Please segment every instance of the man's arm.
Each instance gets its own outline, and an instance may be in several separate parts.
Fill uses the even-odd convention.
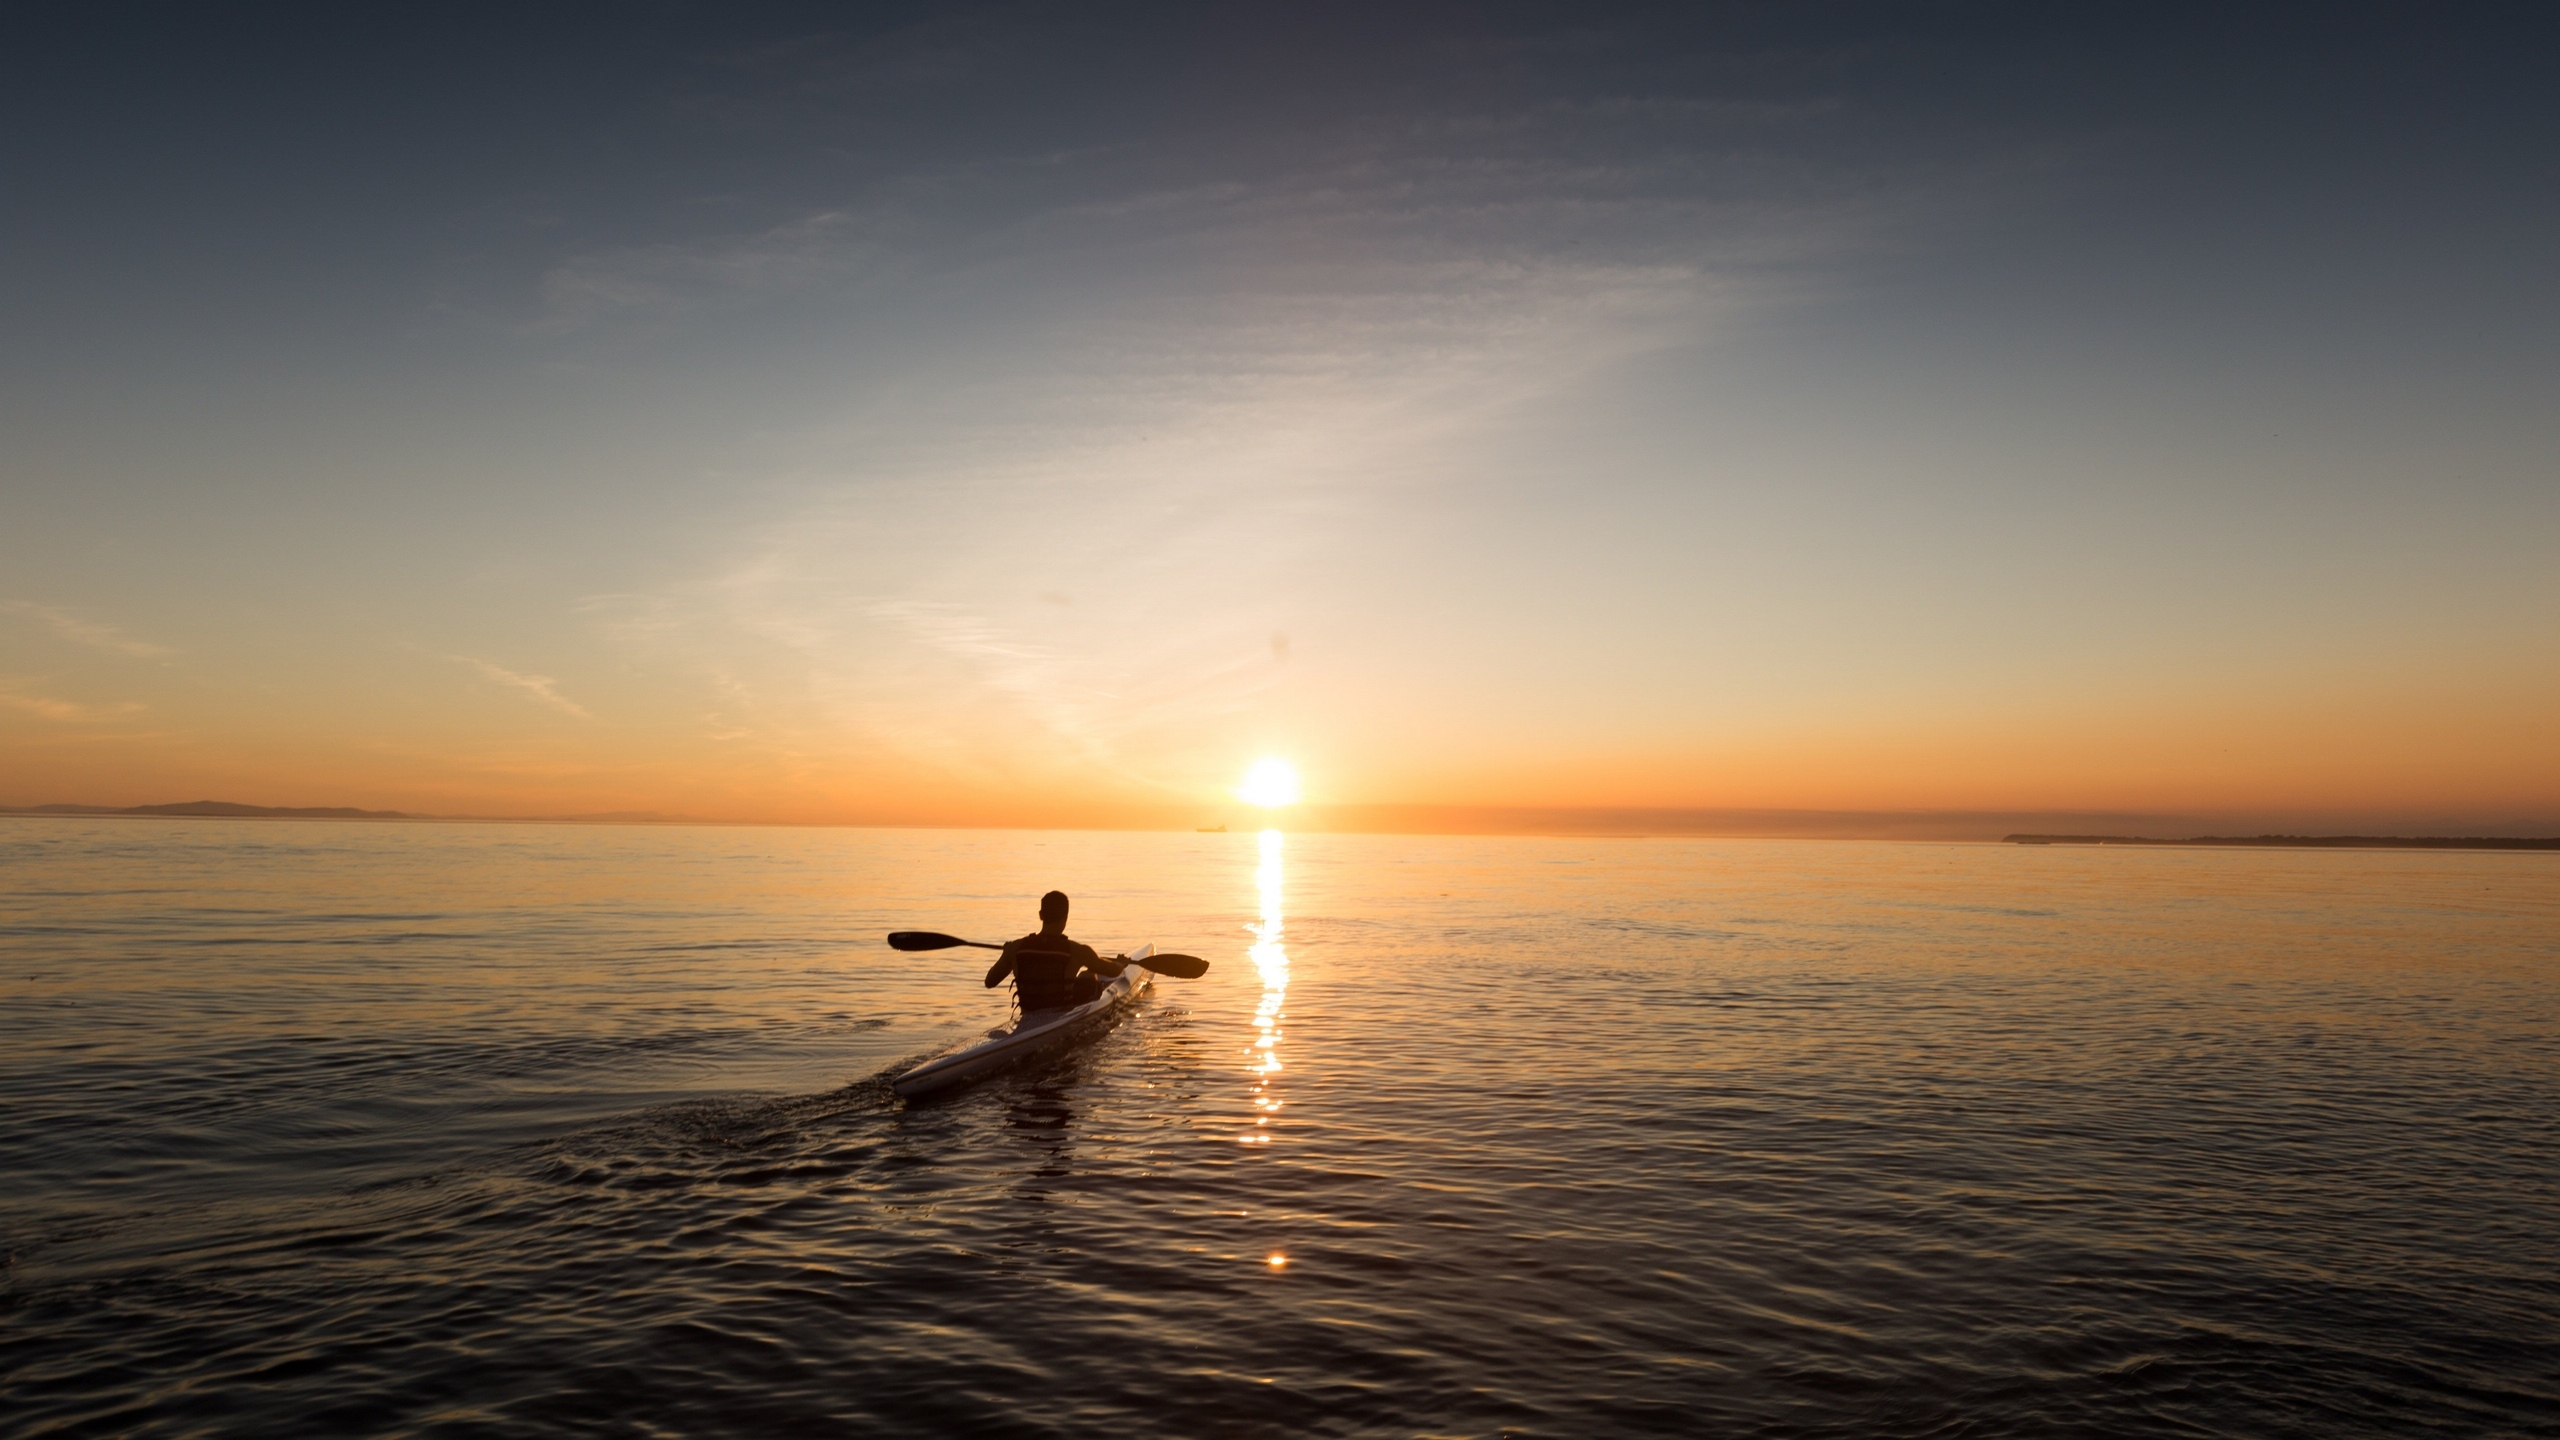
[[[1116,977],[1125,969],[1128,962],[1122,959],[1104,959],[1091,946],[1079,944],[1078,948],[1083,954],[1084,968],[1106,979]]]
[[[987,973],[984,982],[985,988],[993,988],[1002,982],[1013,970],[1014,959],[1009,946],[993,964]]]

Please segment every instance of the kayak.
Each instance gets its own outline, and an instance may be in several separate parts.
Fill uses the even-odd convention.
[[[894,1093],[911,1099],[950,1089],[1035,1058],[1055,1054],[1105,1034],[1151,986],[1153,975],[1140,964],[1155,953],[1152,943],[1127,954],[1128,965],[1105,985],[1098,998],[1078,1006],[1030,1012],[987,1031],[984,1035],[903,1072],[890,1082]]]

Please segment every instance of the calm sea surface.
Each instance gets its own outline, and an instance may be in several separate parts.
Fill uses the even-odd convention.
[[[1273,1436],[2553,1435],[2560,1409],[2560,855],[2084,850],[1844,843],[0,820],[0,1431],[9,1435],[870,1434]],[[896,1101],[884,1077],[1004,1014],[978,951],[899,957],[879,942],[892,927],[1018,935],[1050,886],[1075,894],[1074,933],[1107,949],[1150,941],[1211,960],[1205,980],[1164,982],[1126,1025],[1074,1058],[927,1104]]]

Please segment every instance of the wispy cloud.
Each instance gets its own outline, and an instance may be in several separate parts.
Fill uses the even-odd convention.
[[[476,657],[453,655],[448,658],[476,669],[489,680],[524,692],[543,704],[579,719],[593,719],[591,712],[556,691],[557,682],[553,677],[519,672]]]
[[[1307,578],[1339,575],[1346,538],[1389,526],[1398,494],[1445,484],[1503,415],[1710,322],[1720,304],[1719,278],[1689,266],[1438,255],[1341,267],[1274,267],[1223,293],[1122,296],[1081,312],[1068,354],[1017,373],[965,378],[891,421],[865,415],[795,437],[806,467],[777,478],[778,514],[741,536],[719,570],[649,593],[597,597],[590,606],[618,640],[721,684],[713,734],[769,751],[780,765],[889,763],[1003,787],[1069,771],[1142,791],[1185,785],[1202,767],[1223,767],[1231,729],[1265,710],[1285,676],[1270,635],[1318,619],[1296,600]]]
[[[20,600],[0,603],[0,610],[27,617],[46,626],[58,637],[69,642],[138,659],[165,660],[176,653],[173,649],[138,638],[111,624],[82,617],[58,607]]]
[[[666,243],[615,248],[572,257],[546,271],[540,282],[543,316],[534,329],[552,333],[574,331],[615,314],[690,309],[725,297],[795,289],[846,273],[882,249],[875,234],[879,221],[832,208],[754,232],[696,244]]]
[[[1833,263],[1912,228],[1908,191],[1847,159],[1812,173],[1768,163],[1772,145],[1833,115],[1829,102],[1684,104],[1604,97],[1573,105],[1535,102],[1464,115],[1367,107],[1299,128],[1286,146],[1238,147],[1211,135],[1072,136],[973,153],[927,148],[907,169],[762,195],[730,212],[781,221],[562,256],[544,278],[533,327],[569,337],[635,326],[665,336],[762,306],[841,329],[834,407],[760,437],[755,508],[692,576],[589,602],[609,635],[702,687],[706,732],[793,773],[836,765],[1005,785],[1073,774],[1141,790],[1181,787],[1227,764],[1244,731],[1295,723],[1326,686],[1359,705],[1340,657],[1415,593],[1457,592],[1431,559],[1387,555],[1376,538],[1509,502],[1522,436],[1662,355],[1725,333],[1739,312],[1821,289]]]
[[[1816,88],[1787,98],[1675,97],[1646,92],[1541,98],[1494,108],[1362,106],[1293,128],[1288,146],[1239,146],[1225,133],[1030,135],[969,155],[920,146],[907,166],[730,198],[755,223],[562,254],[542,273],[531,330],[565,335],[616,321],[650,322],[765,298],[812,302],[894,272],[905,291],[956,277],[973,296],[1072,274],[1076,283],[1113,283],[1112,272],[1166,278],[1205,263],[1221,285],[1280,277],[1384,295],[1433,266],[1464,262],[1706,274],[1783,286],[1787,271],[1825,263],[1909,229],[1922,196],[1960,189],[1982,158],[1899,145],[1888,154],[1822,147],[1842,102]],[[802,54],[773,62],[799,71],[799,85],[877,94],[879,87]]]
[[[0,690],[0,705],[50,721],[69,724],[99,724],[127,718],[147,708],[139,702],[118,702],[106,704],[88,704],[51,697]]]

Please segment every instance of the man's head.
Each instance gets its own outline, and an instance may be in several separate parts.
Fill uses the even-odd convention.
[[[1069,897],[1062,892],[1053,890],[1043,895],[1039,903],[1039,913],[1044,929],[1055,931],[1063,928],[1069,913]]]

